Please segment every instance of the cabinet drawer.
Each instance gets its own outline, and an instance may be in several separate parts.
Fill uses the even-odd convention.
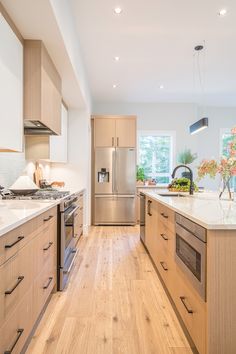
[[[173,211],[167,207],[160,203],[159,202],[158,213],[159,218],[164,224],[164,225],[174,232],[175,230],[175,215],[174,211]]]
[[[17,306],[25,293],[29,290],[33,279],[33,255],[32,248],[33,241],[31,241],[16,254],[10,259],[0,267],[0,280],[1,278],[0,287],[0,327],[4,320],[5,322]]]
[[[34,321],[36,320],[40,313],[49,296],[52,291],[55,284],[55,275],[53,259],[50,258],[44,266],[41,272],[36,279],[34,283],[33,290],[33,315]]]
[[[175,287],[176,283],[176,265],[174,261],[171,256],[164,254],[160,249],[159,251],[156,258],[155,263],[160,274],[168,290],[171,295],[173,294],[173,288]]]
[[[9,259],[15,254],[40,232],[41,232],[48,222],[52,222],[53,219],[56,223],[57,208],[55,207],[44,213],[36,217],[24,224],[0,237],[0,265],[7,261]]]
[[[161,248],[164,254],[170,254],[173,258],[174,260],[175,254],[175,234],[172,229],[169,228],[162,219],[158,218],[158,241],[157,239],[158,247],[160,247]]]
[[[11,352],[15,354],[20,353],[31,331],[33,323],[32,320],[32,289],[27,292],[15,310],[9,318],[3,325],[0,329],[0,353]]]
[[[206,347],[206,305],[202,299],[196,294],[188,280],[183,278],[182,274],[177,271],[175,283],[175,286],[173,290],[173,298],[176,306],[199,352],[200,354],[205,353]]]

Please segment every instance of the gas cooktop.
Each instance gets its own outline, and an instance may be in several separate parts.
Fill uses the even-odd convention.
[[[5,200],[56,200],[67,196],[71,193],[68,191],[60,191],[52,189],[42,189],[31,195],[14,195],[13,193],[9,192],[10,193],[5,193],[2,195],[2,199]]]

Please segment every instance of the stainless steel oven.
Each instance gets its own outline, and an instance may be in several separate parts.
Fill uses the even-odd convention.
[[[175,256],[176,262],[181,269],[202,298],[206,301],[206,235],[206,229],[181,215],[176,214],[176,251]]]
[[[59,229],[58,256],[58,290],[63,290],[66,284],[71,270],[77,255],[78,249],[76,246],[78,241],[78,237],[74,230],[75,218],[77,214],[77,210],[81,207],[78,202],[79,198],[78,194],[73,194],[63,200],[59,206]]]

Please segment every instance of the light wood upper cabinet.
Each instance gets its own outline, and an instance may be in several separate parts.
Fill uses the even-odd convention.
[[[116,123],[115,119],[100,118],[96,118],[95,121],[94,127],[95,131],[95,147],[114,147],[115,141],[116,131]]]
[[[1,99],[0,110],[1,123],[0,136],[0,151],[15,151],[20,152],[23,148],[23,45],[1,13],[1,6],[0,9],[0,95]]]
[[[136,147],[136,119],[134,118],[118,118],[120,119],[116,119],[116,146],[119,147]]]
[[[136,147],[136,117],[132,116],[126,116],[128,117],[122,116],[118,117],[118,116],[114,117],[110,116],[104,117],[106,116],[95,116],[94,123],[94,147]]]
[[[67,162],[68,130],[68,111],[62,103],[61,105],[61,135],[56,136],[38,135],[33,135],[25,136],[25,149],[26,159],[41,160],[49,160],[52,162],[65,163]]]
[[[24,47],[24,121],[40,122],[50,129],[54,133],[59,135],[61,132],[61,79],[42,41],[38,40],[26,40]]]

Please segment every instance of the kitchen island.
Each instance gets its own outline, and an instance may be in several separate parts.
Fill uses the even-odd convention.
[[[235,283],[236,265],[236,203],[227,201],[220,201],[215,193],[198,193],[193,196],[183,193],[170,195],[167,191],[149,190],[143,189],[142,193],[146,195],[146,206],[145,245],[156,268],[173,302],[175,308],[180,316],[198,351],[202,354],[235,354],[236,342],[236,287]]]

